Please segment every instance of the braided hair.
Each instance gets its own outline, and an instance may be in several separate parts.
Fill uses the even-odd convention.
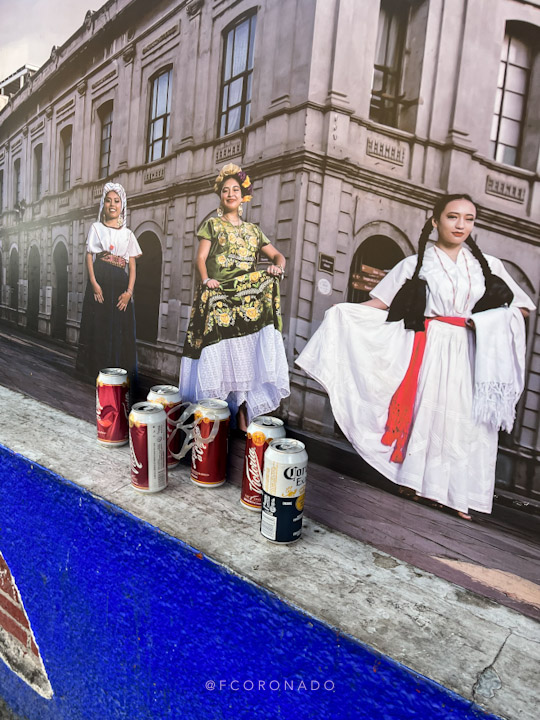
[[[422,230],[419,241],[418,258],[413,276],[405,282],[394,298],[389,308],[387,321],[391,322],[404,320],[405,328],[420,331],[425,330],[425,312],[427,296],[427,282],[419,277],[427,243],[433,227],[433,219],[438,221],[447,205],[454,200],[464,199],[475,204],[471,197],[466,194],[443,195],[436,203],[433,209],[433,215],[425,224]],[[472,237],[470,235],[465,242],[480,265],[483,273],[486,288],[484,294],[475,305],[472,312],[478,312],[511,304],[514,294],[503,279],[493,274],[485,257]]]

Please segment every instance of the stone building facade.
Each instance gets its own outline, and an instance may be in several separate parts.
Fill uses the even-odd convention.
[[[290,424],[331,437],[336,430],[326,394],[294,366],[294,361],[332,303],[363,300],[378,276],[415,250],[419,232],[436,198],[444,192],[467,191],[478,201],[477,238],[482,249],[501,258],[521,285],[538,301],[540,216],[540,0],[258,0],[109,0],[100,10],[88,13],[82,26],[9,101],[0,114],[0,318],[73,345],[77,343],[85,280],[85,237],[96,216],[103,182],[111,178],[127,187],[129,224],[142,246],[135,300],[141,370],[164,380],[176,380],[195,283],[196,227],[216,209],[217,198],[210,189],[218,168],[229,160],[245,166],[254,180],[254,198],[247,212],[287,258],[287,275],[282,284],[285,338],[291,373],[292,395],[282,409]],[[500,478],[515,476],[519,491],[539,495],[538,460],[540,445],[540,322],[531,316],[528,329],[527,383],[513,437],[505,439]]]

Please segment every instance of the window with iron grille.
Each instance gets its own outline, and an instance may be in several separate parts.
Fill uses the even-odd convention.
[[[111,138],[112,132],[113,110],[113,105],[111,101],[101,108],[98,114],[101,122],[100,145],[99,168],[98,179],[105,179],[110,173]]]
[[[238,19],[224,32],[224,50],[223,54],[219,117],[218,124],[220,137],[233,132],[249,124],[251,111],[253,64],[256,21],[256,12]]]
[[[14,163],[14,204],[17,205],[21,199],[21,163],[20,159],[16,159]]]
[[[172,69],[167,69],[154,77],[151,83],[151,94],[147,148],[147,162],[151,162],[166,156],[168,151],[168,144],[170,133],[171,94],[172,86]]]
[[[40,200],[42,193],[42,144],[40,144],[35,147],[34,152],[34,200]]]
[[[495,105],[490,138],[492,156],[496,161],[510,165],[520,165],[520,156],[523,134],[523,129],[528,96],[532,63],[532,49],[529,43],[523,38],[507,33],[504,39],[503,48],[500,62]]]
[[[66,191],[70,189],[71,185],[71,169],[72,147],[72,127],[68,126],[61,131],[61,168],[60,185],[61,191]]]
[[[401,92],[404,51],[410,5],[404,0],[381,0],[372,88],[370,111],[370,119],[387,126],[398,127],[399,112],[405,96]]]

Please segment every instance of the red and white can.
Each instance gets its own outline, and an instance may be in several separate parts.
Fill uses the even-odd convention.
[[[179,464],[179,460],[173,457],[172,453],[179,454],[181,446],[182,433],[176,429],[176,422],[180,417],[182,413],[182,405],[179,388],[172,385],[156,385],[151,388],[147,397],[148,402],[160,405],[165,410],[167,417],[167,463],[168,469],[174,468]]]
[[[241,504],[251,510],[260,511],[262,503],[262,478],[264,466],[264,454],[269,444],[273,440],[285,437],[286,433],[283,421],[271,416],[258,416],[253,419],[248,427],[244,458],[241,497]]]
[[[126,444],[129,439],[128,425],[129,405],[129,378],[126,370],[119,368],[105,368],[99,372],[96,382],[96,406],[97,438],[100,443],[110,446],[118,446]]]
[[[160,405],[147,402],[141,402],[134,405],[129,416],[129,433],[131,464],[131,481],[134,488],[140,491],[150,493],[162,491],[167,485],[167,472],[166,415],[165,411]]]
[[[297,541],[301,536],[306,483],[308,457],[303,443],[294,439],[282,438],[271,442],[265,454],[265,461],[262,485],[262,499],[261,532],[264,537],[275,543],[287,544]]]
[[[230,418],[230,412],[226,402],[218,399],[205,399],[198,402],[194,413],[201,437],[201,442],[195,442],[192,449],[192,461],[191,480],[198,485],[208,487],[216,487],[222,485],[226,479],[229,422]],[[213,440],[205,443],[205,439],[210,438],[213,430],[217,432]],[[214,423],[218,423],[217,429]]]

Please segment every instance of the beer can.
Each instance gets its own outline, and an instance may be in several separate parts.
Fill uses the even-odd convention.
[[[174,468],[179,464],[179,460],[175,459],[171,453],[180,453],[182,434],[180,431],[173,432],[176,428],[175,424],[182,412],[182,405],[179,388],[172,385],[156,385],[151,387],[147,397],[148,402],[160,405],[165,410],[167,417],[167,463],[168,469]]]
[[[131,467],[131,481],[134,488],[140,491],[149,493],[158,492],[164,489],[167,485],[166,412],[160,405],[147,402],[141,402],[134,405],[129,416],[129,432]]]
[[[96,406],[97,438],[100,443],[110,446],[118,446],[126,444],[129,438],[128,426],[129,404],[129,378],[126,370],[119,368],[105,368],[99,372],[96,382]]]
[[[194,415],[201,435],[201,443],[195,443],[192,449],[192,459],[191,480],[198,485],[208,487],[216,487],[221,485],[225,482],[226,476],[228,440],[228,433],[230,414],[227,402],[217,399],[205,399],[198,402]],[[216,435],[212,441],[205,443],[205,439],[210,437],[214,422],[219,423]]]
[[[264,465],[264,454],[269,444],[273,440],[285,437],[286,432],[282,420],[271,416],[258,416],[252,420],[247,430],[247,436],[244,457],[241,497],[241,504],[248,509],[260,512],[262,503],[262,476]]]
[[[297,541],[301,535],[308,457],[303,443],[294,439],[283,438],[271,442],[265,453],[262,490],[261,534],[269,540],[278,543],[291,543]]]

